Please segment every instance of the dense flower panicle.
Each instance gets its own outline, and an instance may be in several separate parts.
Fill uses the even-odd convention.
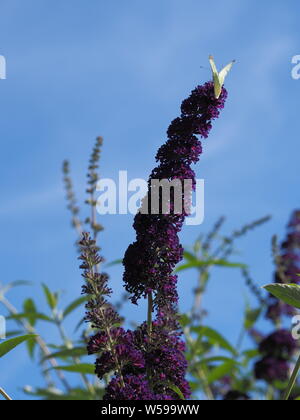
[[[157,399],[154,393],[150,388],[149,383],[145,375],[128,375],[124,377],[125,386],[122,386],[120,378],[118,377],[113,378],[107,387],[106,392],[103,398],[105,400],[153,400]]]
[[[82,291],[91,297],[87,305],[87,318],[98,331],[90,340],[88,346],[88,354],[97,354],[96,373],[100,379],[112,371],[114,375],[106,389],[104,400],[175,400],[190,397],[191,391],[185,376],[187,368],[187,362],[184,356],[185,346],[182,340],[176,315],[177,296],[177,277],[173,272],[176,265],[182,259],[183,249],[178,237],[186,216],[190,214],[192,192],[196,185],[195,174],[190,165],[197,162],[202,152],[202,146],[197,136],[207,137],[212,127],[212,120],[218,117],[221,110],[224,106],[227,94],[223,87],[220,98],[215,99],[213,82],[208,82],[202,86],[198,86],[181,105],[181,116],[173,121],[167,131],[168,140],[158,151],[156,158],[158,165],[151,173],[148,184],[148,193],[142,202],[142,206],[135,218],[136,241],[128,247],[123,262],[125,268],[124,277],[125,288],[131,295],[132,302],[136,304],[140,298],[153,295],[153,309],[157,309],[156,320],[141,325],[134,331],[126,331],[120,327],[120,318],[107,300],[111,292],[107,284],[107,275],[98,273],[97,267],[102,261],[95,243],[86,233],[80,243],[82,253],[81,257],[83,273],[86,282]],[[172,181],[169,197],[165,197],[160,184],[164,181]],[[175,389],[181,391],[179,396]]]
[[[92,323],[92,327],[105,331],[112,328],[116,324],[120,322],[120,318],[113,308],[111,306],[106,299],[106,298],[111,296],[111,290],[108,286],[108,277],[106,273],[97,273],[97,267],[104,259],[98,255],[99,248],[96,245],[95,241],[90,238],[89,234],[83,233],[82,239],[79,243],[81,254],[79,258],[82,262],[80,267],[83,271],[82,275],[85,280],[85,283],[82,288],[83,294],[87,294],[89,296],[89,300],[86,306],[87,311],[86,320]]]
[[[79,258],[82,262],[80,268],[84,270],[82,275],[85,280],[85,284],[82,289],[83,293],[89,295],[89,300],[86,306],[87,311],[85,319],[92,324],[92,328],[99,330],[97,334],[91,338],[87,346],[88,354],[93,354],[102,353],[96,362],[96,374],[101,378],[107,373],[112,371],[118,373],[121,381],[121,368],[127,363],[132,363],[131,356],[134,355],[134,363],[137,359],[137,355],[131,351],[130,344],[130,333],[126,332],[121,328],[115,326],[121,322],[120,317],[111,305],[106,299],[110,296],[111,291],[108,285],[108,275],[98,273],[98,266],[103,260],[98,253],[99,249],[96,245],[95,241],[91,239],[88,233],[83,233],[82,239],[79,243],[81,254]]]
[[[142,324],[134,333],[136,346],[144,351],[145,365],[146,371],[151,372],[151,376],[153,380],[152,387],[155,393],[156,397],[167,395],[174,400],[178,399],[178,395],[169,388],[169,384],[176,384],[186,399],[190,397],[191,391],[188,383],[185,379],[187,364],[184,354],[185,348],[185,344],[182,340],[178,324],[175,318],[170,314],[159,312],[156,319],[153,321],[152,326],[151,337],[149,334],[148,328],[146,323]]]
[[[297,341],[293,339],[291,332],[284,329],[280,329],[259,341],[259,350],[263,358],[257,362],[255,366],[255,378],[265,380],[268,384],[277,381],[287,381],[289,374],[289,361],[294,355],[298,347]],[[297,274],[300,273],[300,210],[294,212],[288,225],[288,232],[286,238],[281,245],[279,254],[277,257],[277,267],[274,276],[274,282],[283,284],[292,283],[298,284],[300,279]],[[270,294],[267,301],[266,318],[272,321],[275,325],[279,324],[283,316],[287,316],[292,317],[295,313],[295,309],[291,306],[279,300]]]
[[[135,348],[135,346],[130,342],[126,343],[126,339],[124,343],[116,344],[114,348],[114,354],[110,351],[103,352],[96,360],[96,368],[95,372],[100,379],[103,379],[104,375],[110,372],[117,372],[117,368],[116,361],[117,360],[120,368],[123,375],[133,373],[137,373],[144,370],[145,365],[145,361],[142,352]]]
[[[294,339],[290,331],[282,329],[276,331],[264,339],[260,344],[259,349],[260,353],[266,355],[283,359],[289,359],[293,355],[297,348],[297,343]]]
[[[130,339],[126,344],[117,346],[116,350],[120,356],[125,387],[122,389],[120,380],[117,376],[112,380],[107,389],[105,399],[115,400],[122,399],[165,400],[176,400],[180,399],[179,395],[170,388],[170,384],[176,385],[184,396],[185,398],[189,398],[191,394],[189,385],[185,378],[187,363],[184,356],[185,346],[184,342],[180,338],[180,334],[177,329],[178,328],[174,319],[163,318],[165,315],[160,314],[156,320],[152,323],[152,330],[150,336],[147,324],[143,324],[132,333],[129,333]],[[100,378],[109,371],[114,370],[112,358],[106,353],[102,353],[102,355],[98,358],[96,366],[96,372]],[[132,398],[133,393],[136,397]]]
[[[154,301],[155,307],[175,306],[178,300],[176,288],[177,277],[173,275],[174,266],[182,259],[183,250],[178,238],[178,233],[181,229],[186,215],[188,215],[191,198],[191,189],[195,188],[195,175],[190,166],[198,161],[202,150],[201,144],[196,136],[207,137],[212,126],[212,120],[218,117],[221,110],[224,106],[227,94],[223,87],[220,99],[215,99],[213,83],[209,82],[202,86],[198,86],[182,104],[181,109],[181,116],[173,121],[167,131],[168,140],[158,151],[156,158],[159,164],[152,172],[149,179],[149,190],[140,212],[136,215],[134,225],[137,237],[136,242],[130,245],[125,254],[123,262],[125,268],[124,277],[125,288],[132,295],[132,302],[136,303],[142,297],[146,297],[150,290],[155,293]],[[145,210],[151,210],[151,201],[153,189],[153,180],[167,180],[171,181],[176,180],[191,180],[191,187],[181,190],[182,212],[175,212],[174,191],[170,196],[169,205],[170,213],[163,212],[163,203],[160,206],[158,214],[144,214]],[[159,199],[163,200],[160,194]]]
[[[279,359],[274,357],[266,356],[255,364],[255,375],[256,379],[263,380],[271,384],[278,380],[283,382],[287,380],[289,376],[289,363],[284,359]]]
[[[297,348],[297,342],[293,338],[291,332],[284,329],[276,331],[265,338],[260,342],[259,349],[262,357],[255,365],[255,377],[265,381],[268,383],[272,383],[275,381],[287,381],[289,374],[289,359],[294,355]]]
[[[293,212],[290,222],[288,225],[288,230],[287,235],[281,246],[279,258],[279,263],[276,271],[274,275],[274,283],[291,283],[300,284],[300,278],[298,275],[300,272],[300,209]],[[276,323],[279,321],[282,316],[291,316],[295,314],[295,309],[292,307],[282,302],[270,295],[268,301],[268,305],[266,313],[266,318]]]

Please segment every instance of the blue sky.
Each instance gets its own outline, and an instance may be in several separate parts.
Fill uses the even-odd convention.
[[[196,168],[197,177],[206,181],[205,207],[206,217],[202,227],[187,226],[182,234],[182,243],[189,244],[202,232],[206,232],[221,214],[227,217],[226,232],[260,216],[272,214],[272,222],[240,241],[240,254],[235,258],[249,264],[254,278],[261,285],[270,282],[272,274],[270,243],[272,234],[282,235],[291,211],[300,205],[298,189],[299,121],[298,117],[300,82],[291,78],[292,56],[300,54],[298,17],[300,9],[297,0],[264,2],[232,0],[214,2],[193,0],[134,1],[66,0],[59,2],[28,0],[2,0],[0,22],[0,53],[7,59],[7,80],[0,80],[1,149],[0,162],[1,193],[0,226],[2,235],[1,258],[1,283],[23,278],[34,282],[34,287],[14,291],[9,296],[17,307],[25,297],[33,296],[41,309],[45,308],[39,284],[45,281],[52,289],[64,289],[63,303],[73,299],[80,293],[81,280],[73,244],[75,235],[70,228],[61,182],[61,161],[68,157],[71,161],[78,198],[83,201],[87,161],[96,135],[103,135],[105,140],[101,165],[101,176],[116,178],[119,170],[128,170],[130,178],[146,178],[153,167],[156,150],[165,139],[165,132],[171,120],[178,115],[180,103],[196,85],[211,79],[207,58],[213,52],[219,66],[235,58],[237,62],[226,83],[229,95],[225,110],[215,124],[209,139],[203,141],[204,153]],[[220,270],[215,272],[205,303],[210,312],[207,322],[233,340],[237,339],[246,290],[238,273]],[[23,347],[1,361],[0,385],[16,397],[23,398],[20,387],[26,384],[39,385],[38,370],[28,359]],[[101,240],[103,253],[108,261],[121,257],[134,236],[131,226],[133,216],[106,216],[100,221],[106,227]],[[180,282],[182,311],[188,309],[196,275],[191,273]],[[117,297],[121,291],[121,267],[111,268],[112,284]],[[142,309],[128,308],[125,312],[132,318],[143,317]]]

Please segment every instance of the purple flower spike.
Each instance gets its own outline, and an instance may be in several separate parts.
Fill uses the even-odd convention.
[[[289,364],[286,360],[270,357],[266,357],[259,361],[255,365],[255,375],[256,379],[264,380],[268,383],[272,384],[276,381],[281,381],[283,382],[287,380],[289,376]]]
[[[123,262],[125,268],[124,277],[125,288],[131,295],[132,302],[136,304],[141,297],[146,297],[150,288],[154,293],[154,304],[157,308],[166,306],[175,307],[178,300],[176,288],[177,282],[177,276],[173,275],[173,271],[178,262],[182,259],[183,249],[179,241],[178,234],[182,227],[185,218],[189,213],[190,191],[182,191],[182,201],[185,205],[180,213],[174,211],[174,196],[170,200],[170,214],[164,213],[160,207],[159,214],[151,214],[141,211],[135,216],[134,226],[136,233],[136,242],[130,245],[125,254]],[[190,165],[197,162],[202,152],[202,146],[197,136],[207,138],[212,126],[212,121],[218,117],[227,97],[227,91],[223,88],[220,96],[217,100],[214,95],[214,87],[213,82],[208,82],[193,90],[190,96],[181,104],[181,116],[173,121],[167,130],[168,140],[158,151],[156,159],[159,164],[152,172],[149,179],[149,191],[142,208],[151,210],[151,193],[153,189],[152,180],[190,180],[193,189],[195,187],[195,175]]]

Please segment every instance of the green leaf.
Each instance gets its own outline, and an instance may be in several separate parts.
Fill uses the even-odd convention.
[[[168,383],[168,387],[174,392],[178,395],[181,400],[185,400],[185,398],[182,392],[179,388],[178,386],[177,386],[172,383]]]
[[[253,359],[259,356],[260,354],[258,349],[252,349],[254,350],[250,349],[252,350],[245,350],[242,354],[247,358],[245,359],[249,360]]]
[[[200,389],[201,387],[201,383],[197,381],[198,382],[190,381],[189,382],[190,387],[192,391],[193,392],[194,392]]]
[[[124,259],[118,259],[116,260],[115,260],[105,265],[106,268],[111,267],[113,266],[122,264],[123,260]]]
[[[28,353],[31,359],[35,358],[34,357],[34,351],[36,347],[37,343],[36,340],[28,340],[27,339],[26,344],[28,352]]]
[[[208,327],[193,327],[192,326],[191,331],[196,332],[200,337],[204,337],[208,338],[211,344],[220,346],[222,348],[227,350],[235,356],[237,355],[237,352],[231,344],[219,333],[213,329]]]
[[[198,364],[203,365],[208,365],[215,362],[227,362],[238,365],[240,363],[235,360],[230,358],[219,356],[221,357],[212,357],[204,359],[200,360],[202,361],[197,362],[197,366]]]
[[[296,308],[300,309],[300,286],[295,284],[278,284],[274,283],[263,287],[270,293],[280,300]]]
[[[35,304],[33,300],[29,298],[30,299],[26,299],[23,304],[24,314],[26,314],[27,319],[31,326],[33,326],[36,324],[36,320],[35,315],[37,312]]]
[[[74,331],[75,332],[77,332],[81,326],[85,323],[85,318],[82,318],[78,323],[75,328]]]
[[[190,252],[185,250],[183,254],[185,260],[186,259],[188,261],[192,262],[197,261],[197,256],[194,254]]]
[[[58,297],[56,293],[55,294],[51,292],[47,286],[48,285],[43,284],[42,285],[47,302],[49,306],[52,310],[56,308],[58,300]]]
[[[247,305],[246,310],[244,324],[244,326],[246,330],[250,330],[252,328],[259,318],[261,314],[262,310],[262,308],[253,309]]]
[[[49,369],[50,370],[55,369],[53,370],[58,370],[62,371],[75,373],[90,374],[95,374],[95,367],[93,364],[79,363],[81,364],[77,364],[65,366],[59,366]]]
[[[74,357],[78,357],[87,355],[87,349],[83,347],[76,347],[78,348],[66,349],[50,354],[43,358],[43,360],[45,360],[53,358],[59,358]]]
[[[70,314],[72,312],[79,307],[84,303],[88,301],[89,297],[87,296],[83,296],[75,300],[69,305],[67,307],[64,311],[63,314],[63,318],[64,318]]]
[[[34,313],[36,314],[30,313],[31,314],[25,313],[17,313],[19,314],[14,314],[7,317],[8,320],[15,320],[28,319],[28,317],[35,320],[40,320],[52,323],[54,323],[54,320],[47,316],[43,314],[39,313]]]
[[[30,334],[28,335],[26,335],[10,339],[2,343],[0,343],[0,358],[7,354],[8,353],[16,347],[22,343],[28,340],[32,339],[36,337],[36,335]]]
[[[235,366],[235,362],[225,362],[225,363],[212,369],[209,373],[207,377],[207,380],[209,385],[219,380],[225,376],[232,373],[232,371]]]
[[[240,263],[235,263],[229,262],[225,260],[196,260],[185,264],[184,264],[180,266],[175,269],[175,272],[179,272],[187,269],[214,266],[226,267],[231,268],[245,268],[248,266],[247,265]]]
[[[180,324],[182,328],[184,328],[190,324],[191,322],[191,320],[188,315],[184,314],[183,313],[180,317]]]

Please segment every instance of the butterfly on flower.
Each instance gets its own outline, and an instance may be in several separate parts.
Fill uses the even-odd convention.
[[[216,99],[220,97],[224,83],[226,77],[235,62],[235,60],[234,60],[227,65],[219,72],[218,71],[212,55],[209,55],[209,60],[213,75],[214,89],[214,91]]]

